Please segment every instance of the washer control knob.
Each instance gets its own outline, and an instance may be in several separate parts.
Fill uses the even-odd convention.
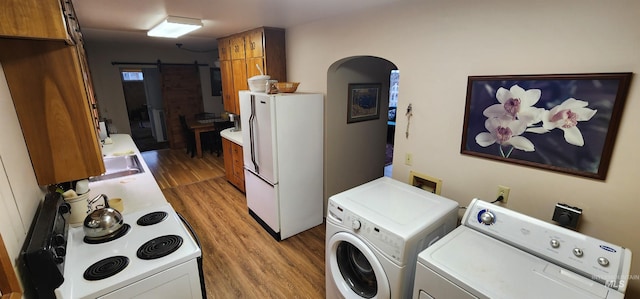
[[[485,211],[480,215],[480,219],[482,223],[486,225],[490,225],[494,223],[495,221],[495,216],[489,211]]]
[[[357,231],[358,230],[361,228],[361,222],[359,220],[355,219],[352,222],[352,228]]]
[[[578,248],[574,248],[573,250],[573,254],[577,257],[582,257],[583,255],[584,254],[582,249]]]
[[[609,264],[609,260],[607,258],[603,257],[600,257],[597,259],[598,263],[599,264],[604,267],[607,267]]]
[[[550,242],[551,247],[556,248],[560,247],[560,242],[556,239],[551,239]]]

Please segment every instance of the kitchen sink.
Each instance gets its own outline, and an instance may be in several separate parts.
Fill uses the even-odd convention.
[[[91,182],[111,179],[136,174],[143,173],[144,170],[141,164],[137,155],[123,155],[125,156],[104,157],[103,159],[106,171],[105,173],[99,176],[90,177],[89,180]]]

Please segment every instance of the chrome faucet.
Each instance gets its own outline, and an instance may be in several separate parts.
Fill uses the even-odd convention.
[[[230,131],[234,132],[237,131],[241,131],[241,128],[240,115],[233,114],[229,114],[229,120],[234,122],[234,128]]]

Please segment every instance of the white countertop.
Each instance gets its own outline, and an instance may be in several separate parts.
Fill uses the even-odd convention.
[[[89,183],[89,198],[93,198],[100,194],[105,194],[109,198],[122,198],[124,206],[122,213],[125,217],[129,213],[144,209],[167,202],[163,194],[154,177],[132,139],[131,136],[124,134],[111,134],[112,144],[104,144],[102,151],[104,156],[114,156],[130,154],[136,154],[144,169],[144,173],[135,174],[127,176]]]
[[[233,132],[234,128],[229,128],[220,132],[221,137],[222,137],[239,145],[242,146],[243,144],[242,132],[240,131],[234,131]]]

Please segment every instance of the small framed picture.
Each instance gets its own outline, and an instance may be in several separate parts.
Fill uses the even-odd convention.
[[[356,83],[354,84],[349,84],[348,91],[347,123],[350,123],[364,121],[378,119],[380,115],[380,107],[381,87],[381,83]]]

